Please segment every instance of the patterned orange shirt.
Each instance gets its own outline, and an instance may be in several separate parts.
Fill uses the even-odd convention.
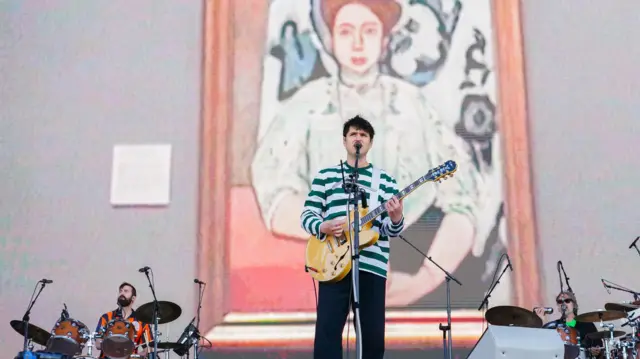
[[[134,338],[134,343],[136,346],[145,343],[145,336],[148,341],[152,341],[150,326],[137,320],[135,310],[133,310],[130,316],[124,320],[133,323],[135,331]],[[106,313],[101,316],[99,320],[96,328],[96,332],[103,333],[106,329],[109,322],[117,318],[124,319],[121,310],[117,309]],[[100,358],[107,358],[101,350]]]

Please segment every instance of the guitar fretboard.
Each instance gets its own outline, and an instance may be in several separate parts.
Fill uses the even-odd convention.
[[[402,199],[408,195],[420,186],[425,183],[433,180],[429,179],[432,178],[432,170],[424,176],[420,177],[402,190],[397,193],[398,199]],[[387,211],[384,205],[387,202],[385,202],[370,212],[366,215],[362,217],[361,222],[361,226],[362,226],[373,220],[380,215]]]

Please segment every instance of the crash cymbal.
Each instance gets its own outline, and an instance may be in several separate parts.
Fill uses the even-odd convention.
[[[638,305],[631,304],[625,303],[606,303],[605,305],[605,309],[607,310],[616,311],[629,312],[640,308],[640,306]]]
[[[608,321],[625,318],[627,317],[626,313],[621,311],[609,310],[599,310],[595,311],[581,314],[575,317],[576,320],[582,322],[593,322]]]
[[[51,336],[49,332],[39,327],[32,324],[28,324],[28,339],[37,344],[44,346],[46,346],[48,341]],[[21,335],[24,336],[25,322],[20,320],[13,320],[9,322],[13,329]]]
[[[172,302],[164,301],[158,301],[158,324],[163,324],[171,322],[175,320],[180,317],[182,311],[180,307],[176,304]],[[149,324],[153,324],[153,316],[154,302],[149,302],[139,307],[136,311],[136,319],[141,322]]]
[[[497,306],[488,310],[485,315],[487,322],[493,325],[506,326],[513,326],[535,328],[540,328],[542,325],[542,320],[533,312],[520,307],[510,306]]]
[[[611,333],[607,330],[608,331],[602,331],[590,333],[586,335],[586,338],[593,339],[606,339],[611,337]],[[613,337],[619,337],[625,334],[625,332],[616,330],[614,330],[613,333]]]

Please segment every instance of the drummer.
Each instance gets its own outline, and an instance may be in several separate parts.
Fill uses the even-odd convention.
[[[557,295],[556,300],[557,308],[559,313],[565,313],[565,317],[564,324],[569,327],[575,328],[578,332],[581,339],[581,346],[589,350],[592,356],[599,357],[601,350],[601,340],[592,340],[585,337],[589,334],[598,331],[595,325],[589,322],[579,322],[575,319],[578,314],[579,307],[575,294],[570,291],[562,291]],[[544,327],[548,327],[552,324],[562,324],[562,318],[549,322],[547,316],[544,312],[544,308],[540,307],[535,309],[535,313],[541,318],[543,322],[548,322]]]
[[[117,300],[118,308],[102,315],[97,324],[96,332],[101,333],[106,329],[108,323],[115,318],[120,318],[133,323],[135,330],[134,344],[140,348],[138,354],[147,355],[146,350],[141,348],[143,343],[151,341],[151,331],[149,325],[136,320],[136,313],[133,307],[133,305],[136,299],[137,292],[135,287],[129,283],[123,282],[119,287],[119,294]],[[96,342],[96,349],[101,350],[102,339],[98,339]],[[100,358],[106,358],[106,355],[101,351]]]

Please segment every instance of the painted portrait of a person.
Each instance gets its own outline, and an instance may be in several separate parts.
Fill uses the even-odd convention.
[[[279,47],[280,58],[284,60],[286,49],[294,50],[298,59],[307,58],[309,62],[303,67],[300,62],[295,67],[303,69],[302,78],[283,73],[290,71],[285,61],[279,74],[264,73],[265,77],[287,78],[292,85],[273,89],[286,96],[268,96],[282,99],[277,105],[261,104],[275,109],[260,132],[257,148],[251,164],[251,181],[264,224],[275,236],[304,241],[308,235],[300,228],[298,217],[312,180],[321,168],[339,164],[343,154],[339,133],[344,122],[357,115],[366,118],[376,129],[376,145],[369,154],[369,160],[394,175],[400,189],[451,158],[459,164],[455,177],[441,183],[427,183],[404,199],[406,236],[448,271],[455,272],[472,254],[474,247],[479,256],[469,271],[483,274],[490,251],[482,256],[487,237],[494,236],[495,213],[489,218],[479,211],[488,192],[470,141],[454,125],[461,120],[461,101],[451,111],[438,111],[442,105],[431,102],[428,94],[436,92],[443,75],[457,69],[464,74],[464,52],[457,61],[451,59],[456,39],[453,35],[460,6],[447,16],[434,2],[413,4],[391,0],[324,0],[311,3],[299,13],[307,12],[309,18],[294,27],[288,22],[284,31],[291,46]],[[434,300],[429,297],[445,281],[442,273],[426,259],[417,257],[406,244],[393,240],[387,296],[387,306],[427,305]],[[482,296],[482,290],[473,289],[467,298]],[[411,16],[408,10],[412,5],[421,11]],[[501,194],[489,194],[501,202]],[[415,60],[406,60],[413,50]],[[479,225],[478,220],[489,221],[488,225]],[[468,48],[471,42],[456,46]],[[316,44],[315,50],[310,50],[309,44]]]

